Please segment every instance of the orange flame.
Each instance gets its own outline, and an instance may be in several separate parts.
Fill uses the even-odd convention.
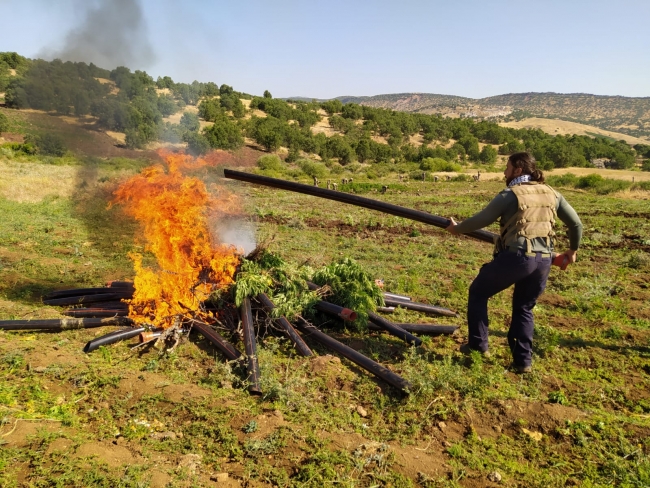
[[[197,178],[183,175],[184,170],[194,170],[219,163],[218,157],[195,159],[184,154],[162,153],[167,169],[162,165],[151,166],[122,184],[115,192],[114,203],[122,204],[126,213],[132,216],[142,224],[146,244],[145,249],[153,254],[157,263],[157,269],[145,266],[142,255],[135,253],[130,254],[136,272],[134,297],[129,301],[129,316],[138,323],[148,323],[163,327],[173,326],[176,317],[192,312],[198,312],[200,303],[216,290],[225,288],[232,283],[239,257],[237,251],[231,246],[220,244],[212,237],[207,224],[207,210],[212,209],[224,213],[231,213],[236,202],[233,196],[221,189],[216,198],[211,198],[203,182]]]

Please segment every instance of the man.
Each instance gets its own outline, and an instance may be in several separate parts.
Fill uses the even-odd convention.
[[[458,225],[452,218],[446,230],[453,234],[462,234],[483,228],[499,219],[501,227],[495,246],[494,259],[483,266],[469,289],[467,317],[469,338],[467,343],[461,346],[460,351],[468,355],[473,350],[488,355],[488,299],[514,284],[511,325],[508,334],[508,341],[512,354],[514,371],[521,374],[531,372],[533,334],[534,324],[532,310],[545,287],[550,270],[553,250],[554,226],[556,216],[568,227],[570,249],[562,253],[565,265],[575,262],[582,234],[582,224],[575,211],[560,194],[545,184],[543,173],[536,168],[535,159],[529,153],[521,152],[510,156],[504,173],[508,187],[497,195],[483,210]]]

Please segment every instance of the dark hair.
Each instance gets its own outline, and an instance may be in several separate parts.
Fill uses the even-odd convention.
[[[544,183],[545,179],[542,171],[536,168],[536,160],[529,152],[519,152],[511,155],[508,160],[514,168],[522,168],[522,175],[530,175],[532,180],[540,183]]]

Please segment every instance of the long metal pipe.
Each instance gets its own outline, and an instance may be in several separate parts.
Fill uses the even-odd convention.
[[[391,298],[383,298],[387,306],[397,307],[398,306],[406,309],[445,316],[456,317],[459,315],[452,310],[427,304],[420,303],[409,300],[399,300]]]
[[[312,351],[285,317],[282,316],[274,321],[284,330],[284,331],[293,343],[295,344],[296,348],[301,355],[307,357],[313,355]],[[275,307],[274,303],[269,298],[265,293],[260,293],[257,297],[257,299],[262,305],[266,311],[270,314]]]
[[[128,325],[132,323],[130,319],[123,317],[112,317],[108,318],[71,318],[53,319],[31,320],[12,320],[0,321],[0,330],[68,330],[75,329],[94,328],[106,326],[119,326]]]
[[[255,331],[253,323],[251,304],[250,299],[246,296],[240,308],[240,317],[242,325],[247,362],[248,380],[249,384],[248,389],[251,394],[262,394],[260,383],[260,374],[256,348]]]
[[[113,344],[137,336],[146,330],[144,327],[128,327],[110,333],[90,341],[86,344],[83,350],[85,353],[89,353],[97,349],[102,346]]]
[[[443,228],[448,227],[450,223],[449,219],[424,212],[342,192],[330,190],[284,180],[242,172],[224,169],[224,174],[226,178],[232,179],[315,196],[354,205],[421,222]],[[478,230],[467,234],[463,234],[485,242],[493,243],[497,234],[484,230]]]
[[[459,327],[455,326],[451,326],[431,324],[421,324],[399,323],[395,323],[395,325],[408,332],[421,334],[432,335],[453,334]],[[370,322],[367,327],[371,330],[384,330],[383,328]]]
[[[214,345],[230,360],[238,360],[242,354],[229,343],[217,332],[207,324],[193,319],[192,326],[192,331],[198,332]]]
[[[408,394],[412,389],[412,385],[410,382],[355,350],[339,342],[321,331],[300,317],[297,322],[297,327],[307,336],[317,341],[370,372],[376,376]]]
[[[369,321],[382,328],[391,334],[401,339],[410,344],[414,344],[415,346],[419,346],[422,344],[422,340],[413,335],[409,332],[401,328],[395,324],[371,312],[369,314]]]

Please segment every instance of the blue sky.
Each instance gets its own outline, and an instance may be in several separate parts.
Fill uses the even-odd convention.
[[[136,52],[127,57],[130,69],[143,69],[153,76],[169,75],[176,81],[211,81],[230,84],[237,90],[259,95],[267,88],[276,97],[302,96],[325,98],[346,95],[368,95],[409,92],[449,94],[477,98],[508,93],[533,92],[586,93],[643,97],[650,96],[650,0],[463,0],[450,1],[399,0],[327,0],[241,0],[233,1],[185,0],[0,0],[4,20],[0,33],[0,51],[16,51],[25,56],[50,58],[63,50],[68,35],[85,24],[89,12],[100,7],[117,9],[118,15],[129,7],[139,8],[142,15]],[[145,54],[148,42],[152,51]]]

